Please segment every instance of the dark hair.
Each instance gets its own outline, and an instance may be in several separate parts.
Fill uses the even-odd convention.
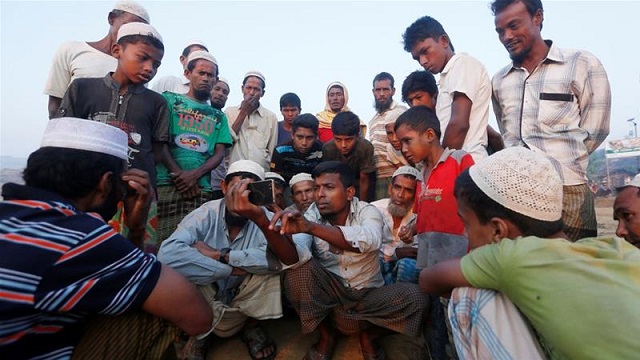
[[[264,81],[260,78],[257,76],[253,75],[249,75],[244,78],[242,83],[243,87],[245,85],[247,80],[249,77],[253,77],[259,80],[261,84],[262,90],[264,91],[266,85]]]
[[[68,199],[78,199],[86,196],[96,189],[103,175],[108,172],[113,172],[112,181],[118,181],[125,168],[125,161],[114,156],[91,151],[52,147],[43,147],[30,154],[26,167],[23,172],[23,178],[26,185],[56,193]]]
[[[120,38],[117,42],[120,45],[124,48],[129,44],[134,44],[141,43],[153,46],[158,49],[164,51],[164,46],[162,42],[158,39],[154,37],[135,34],[137,35],[127,35]]]
[[[562,219],[555,221],[545,221],[532,218],[509,209],[490,198],[475,184],[469,173],[468,168],[456,177],[454,193],[458,202],[463,202],[474,212],[481,224],[486,224],[494,217],[505,219],[513,223],[520,231],[525,236],[535,236],[545,238],[550,236],[562,230],[564,225]]]
[[[337,114],[332,121],[331,126],[332,131],[334,135],[357,136],[360,132],[360,120],[357,115],[349,111],[345,111]]]
[[[515,3],[520,2],[524,4],[527,10],[531,17],[535,16],[535,15],[538,10],[543,11],[543,6],[541,0],[495,0],[490,4],[490,8],[494,16],[505,10],[505,8]],[[540,25],[540,29],[542,29],[542,22]]]
[[[230,173],[225,176],[224,180],[227,184],[235,177],[241,177],[241,179],[248,179],[246,178],[252,179],[255,181],[261,181],[261,180],[258,176],[254,174],[249,172],[240,171],[238,172]]]
[[[425,106],[417,106],[408,109],[398,117],[395,123],[394,131],[398,130],[400,126],[404,125],[419,133],[423,133],[431,128],[439,139],[441,135],[440,122],[437,117],[435,111]]]
[[[345,163],[338,161],[325,161],[318,164],[312,171],[312,177],[315,179],[321,175],[329,173],[332,174],[339,174],[340,180],[345,189],[352,186],[355,186],[355,178],[353,173],[350,167]]]
[[[406,77],[402,85],[402,100],[408,104],[408,95],[416,91],[424,91],[432,95],[438,94],[438,90],[435,78],[431,72],[427,71],[414,71]]]
[[[194,51],[193,48],[195,47],[203,49],[208,52],[208,50],[205,46],[198,44],[192,44],[186,47],[185,47],[182,53],[182,56],[186,58],[187,58],[189,54],[193,51]]]
[[[292,133],[296,132],[298,128],[302,127],[304,128],[311,129],[316,136],[318,133],[319,121],[314,115],[309,113],[305,113],[298,116],[293,120],[292,125]]]
[[[419,42],[431,37],[436,42],[439,37],[444,35],[448,36],[443,27],[438,21],[431,17],[427,16],[423,16],[410,25],[405,31],[403,35],[404,47],[404,51],[411,52],[412,48]],[[449,37],[449,45],[451,50],[455,52],[451,39]]]
[[[379,81],[388,80],[389,80],[391,84],[391,88],[394,88],[394,79],[392,75],[386,72],[381,72],[375,76],[372,83],[374,88],[375,88],[375,83]]]
[[[115,9],[114,9],[110,11],[109,16],[112,16],[114,19],[124,15],[128,13],[128,14],[136,16],[142,23],[148,24],[148,22],[146,20],[139,16],[135,14],[127,12],[123,10]]]
[[[201,60],[205,61],[209,61],[209,60],[202,58],[198,58],[191,61],[187,64],[187,69],[190,73],[194,69],[197,63],[197,61]],[[217,64],[213,63],[216,69],[216,73],[219,73],[219,68]]]
[[[301,101],[299,97],[294,93],[289,92],[281,96],[280,101],[280,109],[281,109],[286,106],[290,106],[297,107],[300,111],[301,109]]]

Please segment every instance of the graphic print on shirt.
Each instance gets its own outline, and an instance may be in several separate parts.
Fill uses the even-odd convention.
[[[131,167],[131,163],[135,156],[135,155],[141,151],[135,148],[135,146],[139,146],[142,141],[142,135],[136,131],[135,125],[133,124],[126,123],[117,119],[116,114],[106,111],[108,112],[98,112],[89,115],[88,119],[101,122],[113,126],[122,130],[128,135],[128,142],[127,163],[129,167]]]

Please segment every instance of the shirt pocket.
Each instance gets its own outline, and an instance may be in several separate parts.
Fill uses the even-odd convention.
[[[568,89],[545,89],[538,94],[539,107],[538,116],[538,121],[543,124],[556,130],[560,130],[566,128],[574,122],[579,111],[576,96]]]

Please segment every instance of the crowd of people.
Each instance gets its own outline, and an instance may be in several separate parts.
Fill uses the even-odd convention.
[[[309,349],[304,359],[332,359],[338,334],[357,336],[364,359],[394,358],[383,350],[379,339],[392,333],[423,338],[432,358],[495,359],[528,358],[634,358],[640,347],[634,337],[640,323],[634,296],[639,295],[640,239],[640,177],[618,190],[614,208],[618,237],[598,238],[593,195],[585,179],[589,156],[609,134],[611,95],[606,72],[598,59],[587,51],[562,49],[542,37],[543,11],[541,0],[496,0],[491,3],[496,32],[512,61],[490,78],[483,64],[469,54],[455,52],[452,40],[438,20],[424,15],[405,28],[403,47],[424,69],[407,75],[401,86],[402,104],[395,101],[395,78],[383,70],[371,80],[376,114],[367,123],[348,108],[348,88],[338,80],[327,85],[325,108],[316,114],[302,113],[301,97],[291,92],[279,97],[282,119],[261,104],[268,78],[259,71],[249,70],[243,78],[241,104],[226,107],[230,88],[212,51],[201,41],[190,41],[179,56],[184,74],[161,77],[149,89],[164,56],[164,42],[146,10],[133,0],[121,0],[108,15],[109,33],[97,42],[65,42],[56,53],[45,90],[50,118],[39,149],[30,155],[23,177],[26,185],[5,184],[0,209],[0,358],[43,358],[204,359],[213,337],[241,336],[252,359],[275,359],[277,346],[260,321],[282,317],[285,306],[295,309],[303,333],[319,332],[319,341]],[[252,195],[254,183],[269,181],[274,199],[268,204],[257,204]],[[487,124],[491,106],[496,116],[498,130]]]

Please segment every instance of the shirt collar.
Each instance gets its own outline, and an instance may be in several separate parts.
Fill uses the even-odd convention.
[[[545,58],[542,63],[550,62],[554,62],[563,63],[566,61],[562,52],[558,47],[554,45],[552,40],[543,40],[549,46],[549,50]],[[513,71],[522,69],[522,67],[516,66],[512,61],[511,65],[505,68],[500,75],[504,77]]]
[[[54,202],[62,204],[72,209],[76,209],[68,200],[56,193],[34,187],[12,183],[6,183],[2,188],[2,197],[6,200],[33,200],[49,202]]]
[[[445,74],[453,67],[455,62],[458,60],[459,56],[459,54],[454,54],[449,60],[441,72],[441,76]]]

